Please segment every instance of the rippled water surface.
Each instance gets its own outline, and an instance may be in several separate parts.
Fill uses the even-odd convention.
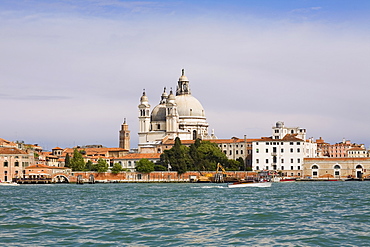
[[[295,183],[274,183],[271,188],[226,188],[224,184],[130,184],[40,185],[0,186],[0,242],[2,246],[189,246],[370,246],[370,182],[297,182]]]

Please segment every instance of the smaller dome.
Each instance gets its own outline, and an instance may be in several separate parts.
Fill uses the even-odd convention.
[[[179,82],[184,81],[189,81],[187,77],[185,76],[185,72],[183,68],[182,70],[182,74],[179,78]]]
[[[148,102],[148,97],[146,95],[144,90],[143,94],[140,99],[141,103],[146,102]]]
[[[168,97],[168,102],[175,103],[176,98],[175,97],[175,96],[172,91],[171,89],[169,96]]]
[[[153,110],[151,114],[151,121],[166,121],[166,106],[163,104],[158,104]]]
[[[276,128],[282,128],[284,125],[284,123],[280,121],[279,121],[277,122],[276,123]]]

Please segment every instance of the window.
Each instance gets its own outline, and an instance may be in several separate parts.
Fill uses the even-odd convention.
[[[256,159],[256,163],[259,164],[259,159]],[[258,169],[257,168],[257,170],[258,170]]]
[[[225,155],[227,152],[226,150],[223,151]]]
[[[292,149],[291,147],[290,152],[293,153],[293,148]]]
[[[293,158],[291,158],[291,163],[294,163]]]
[[[312,175],[315,176],[317,176],[317,171],[313,171]]]
[[[340,172],[339,171],[335,171],[335,176],[339,176],[340,174]]]
[[[266,170],[269,170],[269,166],[266,166]]]
[[[268,149],[266,149],[266,153],[268,153]]]
[[[297,145],[300,145],[300,142],[297,142]]]
[[[297,161],[297,163],[300,163],[300,158],[298,158]]]
[[[4,161],[4,167],[8,167],[8,161]]]
[[[291,142],[290,141],[290,145],[293,145],[295,143]]]
[[[281,153],[284,153],[284,149],[281,149]]]
[[[160,129],[160,124],[157,124],[157,129]]]
[[[229,155],[232,155],[232,150],[230,150],[229,153]]]
[[[291,170],[294,170],[294,168],[295,167],[291,166]]]
[[[284,163],[284,159],[281,159],[281,163]]]
[[[258,141],[257,143],[256,141],[256,145],[259,145]]]
[[[15,163],[15,167],[19,167],[19,162],[17,160]]]
[[[256,153],[259,153],[259,149],[256,149]]]
[[[335,165],[334,168],[335,169],[340,169],[340,166],[339,165]]]
[[[297,168],[299,171],[301,169],[299,165]]]
[[[236,150],[236,155],[238,155],[238,150]]]
[[[268,164],[269,163],[267,158],[266,160],[266,164]]]
[[[243,154],[243,150],[240,150],[240,154]]]
[[[259,170],[259,166],[256,166],[256,170]]]
[[[284,170],[284,166],[281,166],[281,170]]]
[[[300,148],[297,148],[297,152],[300,153]]]

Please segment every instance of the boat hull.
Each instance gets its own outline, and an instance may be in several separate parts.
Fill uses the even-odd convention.
[[[250,187],[271,187],[272,183],[270,182],[253,182],[251,183],[238,183],[228,184],[228,188],[233,188]]]

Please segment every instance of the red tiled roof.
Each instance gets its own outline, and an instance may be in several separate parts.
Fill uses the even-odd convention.
[[[16,148],[10,147],[0,147],[0,154],[29,154],[26,151],[20,150]]]
[[[161,154],[159,153],[131,153],[119,158],[112,158],[115,159],[144,159],[142,158],[151,159],[159,159]]]

